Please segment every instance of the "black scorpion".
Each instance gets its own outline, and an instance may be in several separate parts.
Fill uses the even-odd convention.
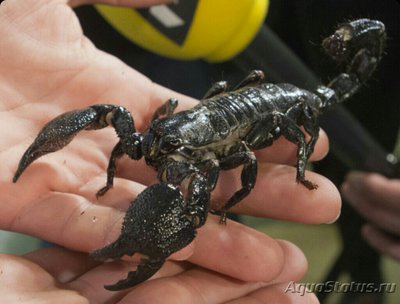
[[[45,154],[59,150],[69,143],[79,131],[100,129],[110,125],[115,129],[119,139],[111,154],[107,172],[107,185],[97,193],[102,196],[112,186],[116,168],[116,160],[125,154],[136,161],[142,158],[157,171],[160,183],[149,186],[136,198],[127,211],[120,236],[115,242],[93,252],[92,256],[98,260],[115,259],[125,255],[141,254],[142,258],[137,270],[129,273],[127,278],[105,288],[111,290],[118,290],[131,287],[146,280],[159,270],[168,256],[189,244],[194,239],[197,229],[205,223],[209,210],[210,195],[216,184],[220,170],[227,170],[243,165],[241,177],[242,188],[235,192],[222,208],[224,222],[224,213],[246,197],[255,185],[257,173],[257,161],[252,151],[270,146],[280,135],[297,145],[297,181],[309,189],[318,188],[315,184],[305,178],[305,168],[318,137],[319,130],[318,117],[328,108],[347,99],[357,91],[373,72],[381,58],[386,38],[384,25],[377,20],[361,19],[340,25],[334,34],[323,41],[322,45],[328,55],[346,69],[326,86],[319,86],[313,93],[290,84],[276,84],[262,83],[263,75],[262,71],[254,71],[239,84],[235,90],[226,93],[227,83],[222,81],[214,84],[201,101],[190,110],[174,113],[178,103],[176,99],[170,99],[156,111],[144,134],[137,132],[130,112],[121,106],[100,104],[62,114],[46,124],[21,159],[13,181],[17,181],[22,172],[36,159]],[[307,143],[301,125],[310,137]]]

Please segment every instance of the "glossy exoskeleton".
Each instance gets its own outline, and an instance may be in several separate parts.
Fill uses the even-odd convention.
[[[313,93],[290,84],[276,84],[262,83],[263,75],[262,71],[253,71],[232,91],[227,92],[227,83],[222,81],[214,84],[201,101],[191,109],[176,113],[177,100],[170,99],[156,111],[144,134],[137,132],[130,112],[121,106],[100,104],[62,114],[44,126],[35,140],[22,157],[14,177],[14,183],[29,165],[40,156],[60,149],[67,145],[79,131],[100,129],[110,125],[116,130],[119,140],[112,152],[107,171],[107,185],[97,193],[102,196],[113,184],[117,158],[126,155],[135,160],[145,157],[146,163],[157,171],[160,183],[149,186],[134,200],[127,211],[120,236],[115,242],[93,252],[92,256],[99,260],[114,259],[139,252],[142,258],[137,270],[129,273],[129,277],[105,288],[112,290],[129,288],[148,279],[162,266],[168,256],[189,244],[195,238],[196,230],[205,223],[209,210],[210,195],[216,184],[220,170],[227,170],[243,165],[241,177],[242,188],[236,191],[222,208],[223,214],[249,194],[256,182],[257,170],[257,161],[253,151],[270,146],[280,135],[297,145],[297,181],[309,189],[318,188],[315,184],[305,178],[305,168],[318,137],[319,130],[318,117],[328,108],[347,99],[356,92],[374,71],[382,55],[386,37],[384,25],[377,20],[361,19],[340,25],[333,35],[325,39],[322,44],[327,54],[344,67],[344,71],[335,78],[326,86],[319,86]],[[308,142],[300,126],[311,136]]]

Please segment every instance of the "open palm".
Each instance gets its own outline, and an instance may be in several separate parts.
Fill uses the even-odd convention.
[[[56,116],[64,112],[98,103],[110,103],[124,106],[131,111],[137,128],[143,130],[155,109],[168,98],[175,97],[181,102],[178,110],[190,107],[196,102],[192,99],[157,85],[116,58],[97,49],[83,34],[77,19],[67,0],[5,0],[0,7],[0,123],[1,136],[0,149],[0,228],[34,235],[75,251],[86,252],[99,248],[114,240],[119,233],[124,212],[132,199],[149,184],[156,182],[155,175],[142,161],[137,162],[123,158],[118,164],[119,171],[113,189],[97,201],[95,194],[105,184],[108,159],[117,137],[111,128],[93,132],[82,132],[62,151],[48,155],[34,162],[23,174],[16,185],[11,182],[20,158],[43,125]],[[186,259],[190,262],[169,262],[158,275],[163,277],[146,283],[131,292],[110,293],[102,289],[102,284],[112,283],[125,276],[129,265],[122,262],[100,265],[89,263],[85,255],[62,249],[49,249],[32,254],[25,259],[5,255],[3,262],[11,261],[20,267],[27,265],[27,269],[42,269],[31,274],[61,280],[49,269],[64,259],[74,261],[60,266],[66,271],[78,268],[75,275],[69,278],[69,283],[83,277],[90,283],[62,287],[77,290],[91,301],[100,294],[99,303],[114,303],[155,286],[169,286],[167,278],[175,278],[174,284],[179,285],[179,276],[190,277],[192,281],[199,279],[204,291],[187,287],[189,291],[212,297],[211,302],[225,302],[258,291],[282,292],[277,283],[299,279],[306,269],[306,262],[297,248],[285,242],[274,240],[265,235],[236,223],[230,222],[226,226],[218,225],[218,219],[211,215],[206,225],[200,229],[194,245],[173,256],[178,260]],[[310,191],[295,183],[295,170],[290,165],[295,161],[295,146],[280,140],[275,145],[259,154],[260,170],[256,188],[250,196],[235,208],[234,212],[311,223],[331,222],[337,215],[340,205],[339,193],[330,182],[321,176],[308,172],[309,178],[319,185],[318,191]],[[213,195],[213,201],[221,203],[241,186],[237,171],[223,173],[218,186]],[[323,132],[312,159],[320,159],[327,151],[327,140]],[[224,298],[213,298],[209,291],[222,285],[227,286]],[[117,3],[136,5],[147,1],[126,1]],[[48,260],[37,259],[48,253]],[[236,290],[228,296],[229,288]],[[83,1],[70,1],[76,4]]]

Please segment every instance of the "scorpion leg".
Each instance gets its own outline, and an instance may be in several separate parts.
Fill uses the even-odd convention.
[[[265,77],[264,73],[260,70],[254,70],[250,72],[251,73],[244,78],[235,88],[235,90],[245,87],[249,85],[255,85],[261,82]]]
[[[308,155],[306,140],[303,132],[302,131],[293,120],[289,118],[284,115],[281,115],[281,133],[285,138],[291,142],[295,143],[297,146],[297,159],[296,170],[297,168],[296,180],[302,184],[310,190],[316,189],[318,186],[310,181],[305,179],[305,173],[306,165],[308,160],[307,153]]]
[[[114,128],[120,140],[114,147],[111,154],[107,170],[107,180],[106,185],[97,192],[96,196],[98,197],[104,195],[109,189],[113,187],[113,181],[116,169],[116,160],[126,154],[132,159],[139,160],[142,156],[141,144],[143,138],[141,134],[136,131],[133,119],[129,111],[123,107],[117,106],[119,107],[114,106],[114,109],[109,113],[107,118],[109,122]]]
[[[178,100],[174,98],[171,98],[169,99],[155,111],[152,117],[151,121],[153,121],[163,116],[169,117],[170,116],[174,113],[175,110],[178,105]]]
[[[232,207],[238,203],[246,197],[251,191],[255,185],[257,174],[257,161],[253,152],[247,149],[247,151],[240,151],[233,154],[220,161],[220,165],[222,170],[228,170],[236,167],[243,164],[243,169],[241,175],[241,180],[242,188],[235,192],[227,202],[222,208],[222,211],[220,220],[221,224],[226,222],[226,212]]]
[[[221,81],[214,83],[211,87],[206,93],[202,99],[202,100],[207,99],[220,94],[226,91],[227,87],[227,82],[225,81]]]
[[[204,161],[203,161],[196,165],[203,174],[207,176],[207,181],[208,187],[211,191],[215,189],[219,176],[220,168],[219,163],[217,159],[209,159]]]
[[[123,148],[122,150],[122,145],[119,141],[116,146],[113,149],[110,157],[108,166],[107,171],[107,180],[106,185],[97,192],[96,195],[97,198],[104,195],[109,189],[113,187],[113,181],[115,176],[116,168],[116,160],[121,157],[125,154]]]
[[[206,221],[209,209],[210,197],[210,190],[208,187],[208,180],[201,173],[196,173],[189,177],[188,191],[186,199],[187,203],[187,209],[186,213],[192,224],[194,228],[198,228],[202,226]]]
[[[286,117],[295,121],[297,117],[303,116],[303,125],[305,130],[311,137],[307,144],[306,149],[306,155],[307,161],[313,152],[315,144],[318,139],[319,135],[318,113],[312,111],[307,102],[301,102],[287,111],[285,114]]]
[[[207,166],[215,166],[211,174],[202,174],[199,169],[188,162],[169,160],[161,169],[159,175],[159,179],[175,185],[180,185],[185,189],[186,197],[185,195],[186,213],[188,218],[196,229],[205,223],[209,209],[210,195],[211,190],[215,187],[219,172],[217,163],[210,161]]]
[[[304,124],[304,128],[305,130],[311,137],[307,144],[306,149],[306,159],[308,160],[313,152],[314,152],[314,148],[317,141],[319,137],[319,130],[320,130],[319,126],[317,122],[317,118],[315,117],[311,117],[313,118],[307,119],[305,120]]]
[[[271,113],[273,114],[268,114],[263,117],[249,132],[246,136],[244,140],[247,144],[247,145],[251,150],[255,150],[264,148],[272,145],[274,140],[275,139],[280,136],[280,130],[276,128],[278,128],[281,120],[280,117],[281,117],[280,113]]]

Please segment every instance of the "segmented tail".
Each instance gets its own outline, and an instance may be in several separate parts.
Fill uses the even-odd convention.
[[[322,45],[326,53],[339,64],[345,66],[345,72],[340,74],[327,85],[318,87],[316,93],[322,97],[323,102],[322,109],[327,108],[334,104],[342,102],[352,96],[370,77],[375,70],[380,61],[385,48],[386,38],[385,25],[381,22],[376,20],[364,19],[359,19],[354,21],[342,24],[338,28],[333,35],[324,39]]]

